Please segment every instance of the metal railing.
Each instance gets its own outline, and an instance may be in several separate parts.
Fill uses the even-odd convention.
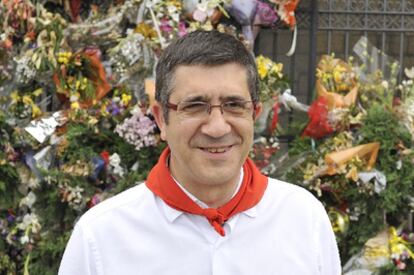
[[[298,25],[298,42],[295,54],[289,58],[285,55],[290,46],[293,31],[285,29],[265,29],[261,31],[256,43],[256,53],[265,55],[285,64],[285,72],[291,80],[293,94],[303,102],[308,103],[312,102],[315,79],[315,69],[321,55],[333,53],[338,57],[346,59],[353,54],[352,48],[361,36],[366,36],[371,43],[389,56],[399,61],[401,68],[414,67],[414,0],[311,0],[309,1],[301,1],[296,13]],[[401,71],[399,77],[403,77]]]

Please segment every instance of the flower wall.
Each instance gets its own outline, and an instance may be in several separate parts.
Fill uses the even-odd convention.
[[[119,0],[115,1],[93,0],[88,1],[70,0],[55,1],[0,0],[0,108],[0,274],[56,274],[63,251],[77,218],[96,204],[144,180],[165,145],[159,138],[159,132],[150,111],[154,96],[153,79],[154,66],[160,54],[172,39],[198,29],[225,31],[237,37],[252,50],[255,37],[262,26],[295,28],[294,11],[299,1],[274,1],[206,0],[196,1],[162,0]],[[289,85],[282,71],[283,66],[263,57],[257,58],[261,82],[261,96],[270,106],[257,127],[257,142],[252,154],[263,169],[268,165],[272,152],[277,151],[276,128],[278,120],[278,97]]]
[[[371,45],[363,36],[354,47],[354,56],[347,60],[342,60],[332,55],[322,57],[317,67],[316,98],[307,111],[308,121],[297,129],[297,138],[290,144],[289,157],[283,162],[278,163],[273,169],[283,179],[300,185],[308,189],[321,200],[328,212],[339,244],[344,274],[366,274],[412,274],[414,270],[414,239],[413,228],[414,192],[413,147],[414,135],[413,126],[414,80],[413,69],[401,69],[399,64]],[[396,76],[401,70],[405,73],[403,79],[400,83]]]

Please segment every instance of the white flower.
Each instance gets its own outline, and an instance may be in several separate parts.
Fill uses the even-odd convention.
[[[204,11],[198,8],[194,11],[193,16],[194,20],[195,20],[199,22],[204,22],[207,18],[207,13]]]
[[[74,102],[78,101],[79,98],[75,95],[71,95],[69,100],[71,101],[69,102]]]
[[[19,205],[21,206],[25,205],[29,207],[30,208],[32,208],[32,206],[36,200],[36,195],[31,191],[25,196],[27,197],[22,198]]]
[[[171,13],[171,15],[172,19],[176,22],[179,22],[179,17],[181,16],[177,13]]]
[[[383,89],[388,89],[389,87],[389,83],[385,80],[384,79],[381,83],[381,85],[385,88]]]
[[[24,245],[24,244],[28,243],[30,239],[29,238],[27,235],[25,235],[20,238],[20,243]]]
[[[23,217],[23,221],[22,222],[18,224],[18,228],[24,231],[25,230],[30,226],[32,227],[32,232],[35,233],[39,232],[41,228],[37,216],[33,213],[29,214],[27,214]]]
[[[409,68],[411,69],[405,68],[404,70],[405,74],[408,78],[413,79],[414,77],[414,67]]]
[[[111,155],[109,159],[110,163],[109,162],[112,171],[113,173],[122,177],[124,176],[124,170],[120,165],[121,160],[119,155],[116,153],[115,153]]]

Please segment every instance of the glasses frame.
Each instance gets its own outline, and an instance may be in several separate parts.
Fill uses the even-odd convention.
[[[225,104],[231,103],[234,102],[244,103],[244,104],[248,103],[252,103],[252,110],[255,110],[257,106],[257,102],[250,100],[230,100],[232,101],[227,101],[223,102],[220,104],[211,104],[207,102],[200,101],[188,102],[186,103],[201,103],[207,106],[208,106],[207,113],[209,115],[210,115],[213,108],[220,108],[220,111],[223,116],[224,114],[224,108]],[[178,105],[184,102],[180,102],[176,104],[169,102],[167,102],[166,107],[169,109],[171,109],[178,112]]]

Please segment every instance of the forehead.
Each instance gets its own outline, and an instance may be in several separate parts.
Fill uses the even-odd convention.
[[[175,69],[174,76],[172,83],[172,92],[170,96],[170,99],[182,100],[191,97],[200,97],[208,99],[218,99],[232,97],[236,97],[243,98],[247,100],[250,99],[250,96],[248,84],[247,69],[242,65],[235,63],[228,63],[223,65],[210,66],[198,65],[180,65]]]

